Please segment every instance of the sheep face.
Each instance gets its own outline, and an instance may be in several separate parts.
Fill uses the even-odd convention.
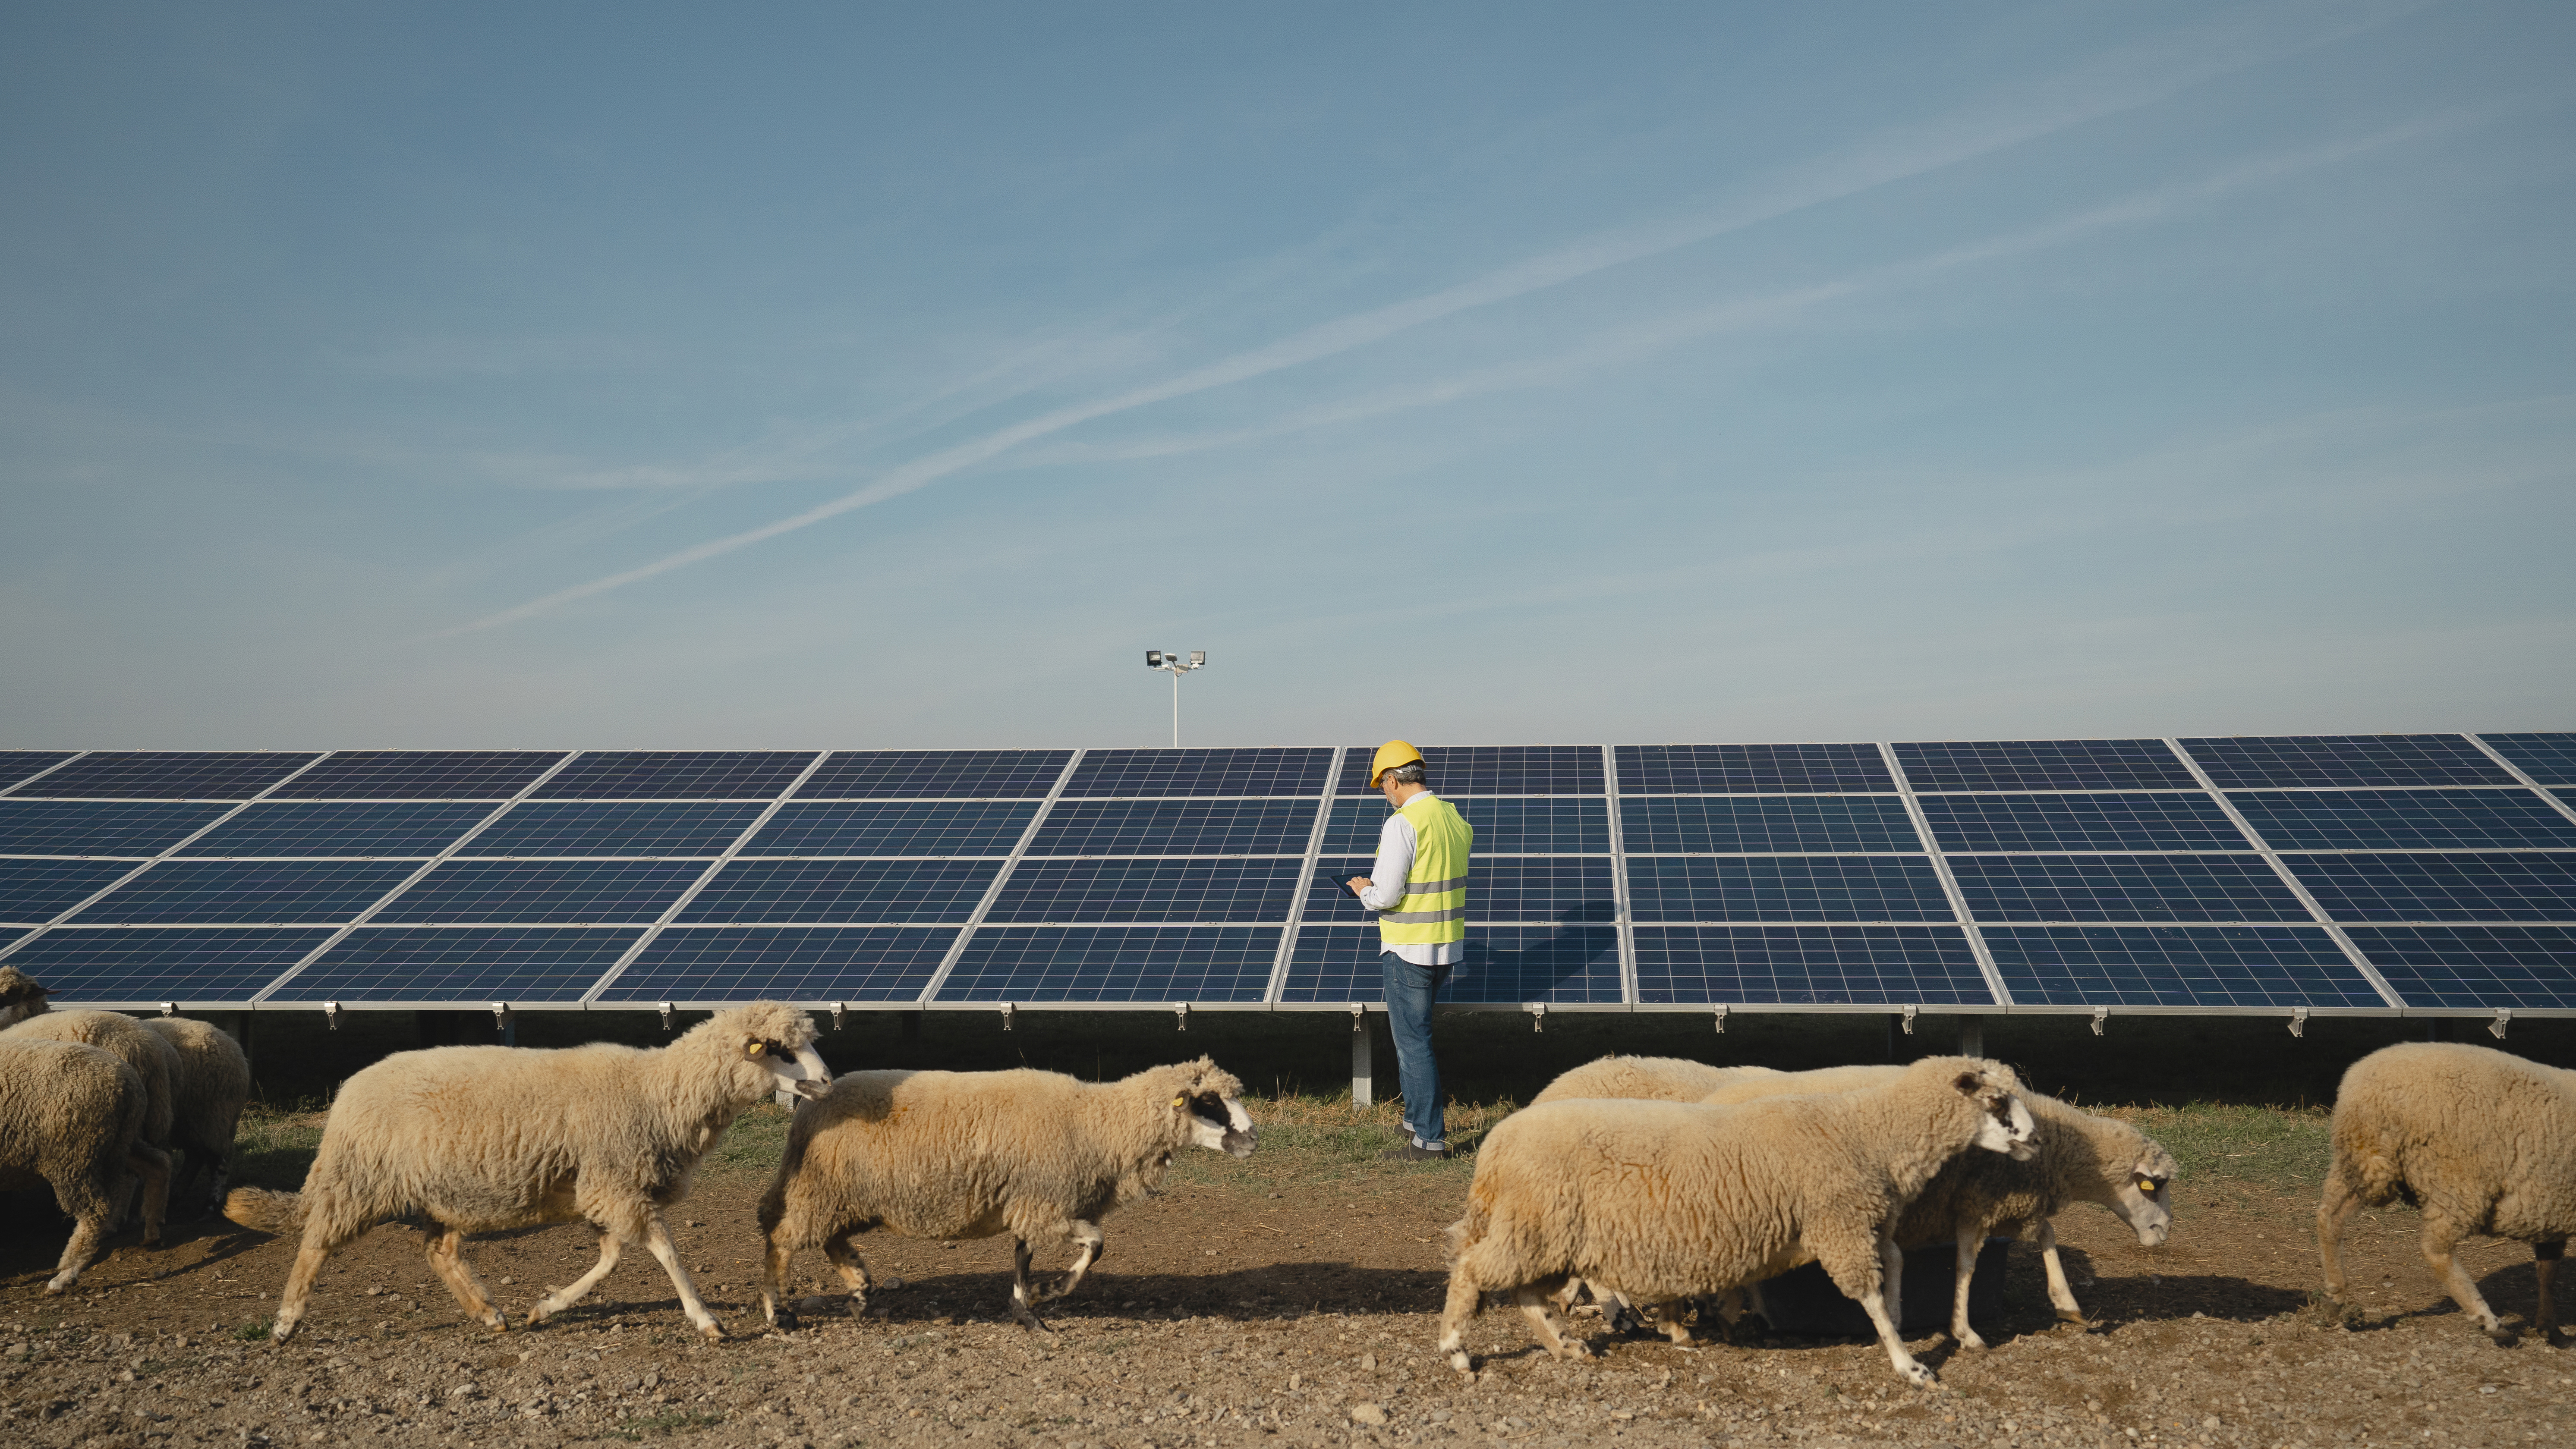
[[[2036,1155],[2036,1124],[2028,1108],[2010,1088],[1991,1073],[1962,1073],[1953,1085],[1977,1103],[1984,1116],[1974,1146],[2007,1154],[2013,1161],[2028,1161]]]
[[[1193,1144],[1206,1149],[1221,1151],[1239,1159],[1250,1156],[1257,1143],[1257,1128],[1239,1101],[1232,1096],[1212,1089],[1175,1097],[1172,1105],[1174,1111],[1186,1114]]]
[[[2166,1241],[2171,1225],[2171,1181],[2177,1167],[2171,1156],[2151,1142],[2132,1170],[2115,1188],[2116,1209],[2134,1230],[2142,1247],[2159,1247]]]
[[[0,1030],[46,1011],[49,990],[13,967],[0,967]]]
[[[751,1037],[745,1041],[744,1052],[746,1058],[769,1072],[783,1101],[791,1097],[806,1100],[819,1100],[828,1094],[831,1078],[830,1070],[810,1044],[794,1045]]]

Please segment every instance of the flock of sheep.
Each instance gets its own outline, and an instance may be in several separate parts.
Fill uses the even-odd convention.
[[[662,1218],[736,1116],[772,1093],[797,1104],[785,1150],[759,1206],[765,1317],[792,1329],[785,1272],[796,1250],[823,1248],[862,1309],[872,1282],[851,1240],[871,1229],[945,1238],[1010,1235],[1016,1252],[1009,1312],[1037,1331],[1039,1305],[1070,1293],[1102,1255],[1106,1214],[1154,1187],[1176,1153],[1194,1146],[1245,1157],[1258,1139],[1236,1079],[1204,1058],[1094,1085],[1052,1072],[869,1071],[830,1076],[805,1013],[767,1001],[720,1012],[664,1047],[448,1047],[388,1056],[343,1084],[301,1193],[222,1189],[227,1152],[250,1084],[245,1060],[226,1035],[196,1022],[48,1009],[41,984],[0,967],[0,1189],[46,1182],[76,1224],[47,1293],[68,1290],[115,1224],[139,1209],[145,1246],[155,1245],[174,1196],[185,1213],[218,1201],[234,1223],[302,1238],[270,1332],[290,1338],[328,1255],[380,1222],[410,1216],[428,1223],[428,1260],[471,1318],[497,1329],[505,1322],[462,1250],[468,1235],[579,1219],[600,1233],[597,1265],[526,1311],[532,1326],[578,1303],[639,1242],[667,1272],[688,1320],[709,1340],[724,1336],[682,1267]],[[1437,1345],[1455,1369],[1472,1370],[1462,1332],[1492,1294],[1522,1307],[1544,1349],[1566,1359],[1589,1355],[1560,1317],[1586,1293],[1612,1321],[1634,1315],[1685,1343],[1694,1302],[1732,1322],[1768,1279],[1813,1261],[1868,1314],[1896,1372],[1917,1385],[1934,1381],[1897,1334],[1903,1247],[1956,1246],[1950,1334],[1962,1349],[1985,1346],[1968,1320],[1970,1270],[1988,1235],[2034,1232],[2059,1316],[2082,1320],[2057,1252],[2050,1218],[2077,1202],[2102,1204],[2152,1247],[2170,1232],[2173,1156],[2133,1127],[2027,1090],[2003,1064],[1967,1056],[1799,1073],[1612,1056],[1566,1073],[1481,1143],[1463,1217],[1449,1229],[1452,1269]],[[2513,1340],[2451,1254],[2478,1233],[2534,1245],[2539,1326],[2559,1346],[2551,1279],[2576,1220],[2576,1074],[2475,1046],[2425,1043],[2384,1048],[2347,1071],[2331,1121],[2332,1160],[2317,1220],[2329,1298],[2342,1297],[2341,1229],[2354,1208],[2402,1199],[2424,1211],[2424,1255],[2462,1308],[2501,1343]],[[1050,1287],[1031,1285],[1032,1244],[1073,1246],[1074,1264]]]

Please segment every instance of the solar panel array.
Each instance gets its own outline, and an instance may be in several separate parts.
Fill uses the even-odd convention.
[[[1388,810],[1366,783],[1369,746],[1258,749],[809,752],[0,752],[0,960],[44,980],[64,1003],[194,1009],[350,1007],[699,1008],[760,997],[867,1007],[1027,1004],[1340,1010],[1378,997],[1377,930],[1336,881],[1366,872]],[[2576,733],[1839,744],[1481,747],[1426,750],[1434,785],[1476,829],[1467,952],[1442,992],[1451,1004],[1614,1009],[2285,1012],[2576,1012]]]

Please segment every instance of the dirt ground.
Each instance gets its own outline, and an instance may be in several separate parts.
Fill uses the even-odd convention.
[[[701,1446],[1527,1444],[2479,1444],[2567,1442],[2576,1350],[2491,1345],[2438,1291],[2414,1246],[2418,1219],[2403,1210],[2358,1218],[2351,1256],[2365,1313],[2348,1329],[2306,1306],[2317,1283],[2309,1187],[2264,1165],[2180,1179],[2174,1239],[2150,1252],[2103,1210],[2078,1207],[2058,1222],[2090,1330],[2055,1322],[2030,1248],[2012,1250],[2004,1319],[1980,1327],[1995,1347],[1963,1354],[1934,1334],[1911,1345],[1943,1378],[1937,1391],[1905,1387],[1873,1343],[1747,1335],[1683,1350],[1656,1340],[1604,1340],[1600,1361],[1561,1364],[1534,1351],[1516,1312],[1488,1310],[1469,1337],[1484,1371],[1465,1380],[1431,1351],[1444,1280],[1441,1228],[1457,1214],[1469,1165],[1379,1166],[1332,1133],[1280,1131],[1244,1164],[1195,1153],[1158,1196],[1112,1216],[1103,1264],[1039,1337],[1008,1321],[1008,1243],[861,1239],[872,1268],[905,1279],[858,1318],[827,1309],[790,1335],[766,1331],[759,1317],[753,1208],[771,1160],[756,1132],[711,1165],[672,1225],[700,1287],[733,1336],[719,1345],[696,1341],[652,1259],[633,1253],[586,1303],[542,1329],[470,1328],[422,1259],[417,1233],[388,1224],[331,1262],[298,1339],[280,1347],[260,1337],[294,1246],[213,1220],[176,1227],[162,1250],[141,1250],[130,1233],[62,1299],[41,1294],[64,1231],[43,1202],[20,1196],[0,1210],[0,1443],[35,1445],[458,1443],[547,1446],[621,1440]],[[589,1234],[569,1225],[485,1240],[477,1261],[512,1315],[592,1261]],[[2466,1253],[2472,1274],[2508,1320],[2528,1319],[2536,1288],[2526,1247],[2482,1241]],[[838,1293],[815,1255],[799,1260],[799,1294]]]

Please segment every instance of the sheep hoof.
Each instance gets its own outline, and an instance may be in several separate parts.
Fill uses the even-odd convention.
[[[2515,1331],[2500,1325],[2486,1330],[2487,1337],[2499,1347],[2512,1348],[2518,1346],[2520,1335]]]
[[[67,1280],[48,1281],[43,1291],[46,1296],[58,1296],[66,1292],[70,1284]]]
[[[1472,1383],[1475,1371],[1472,1359],[1463,1349],[1449,1353],[1448,1358],[1450,1366],[1456,1371],[1467,1376]]]
[[[1939,1387],[1940,1383],[1938,1376],[1932,1369],[1919,1363],[1908,1365],[1901,1375],[1917,1387],[1930,1389]]]
[[[1954,1336],[1955,1341],[1960,1349],[1968,1351],[1983,1351],[1989,1348],[1989,1344],[1978,1335],[1971,1331],[1965,1334]]]
[[[2550,1347],[2561,1349],[2569,1347],[2571,1342],[2569,1335],[2554,1325],[2546,1332],[2545,1341]]]
[[[2080,1311],[2061,1309],[2056,1311],[2056,1317],[2059,1322],[2065,1323],[2088,1329],[2092,1326],[2090,1322]]]
[[[771,1325],[783,1332],[792,1332],[800,1328],[800,1321],[797,1314],[792,1310],[781,1308],[770,1317]]]

